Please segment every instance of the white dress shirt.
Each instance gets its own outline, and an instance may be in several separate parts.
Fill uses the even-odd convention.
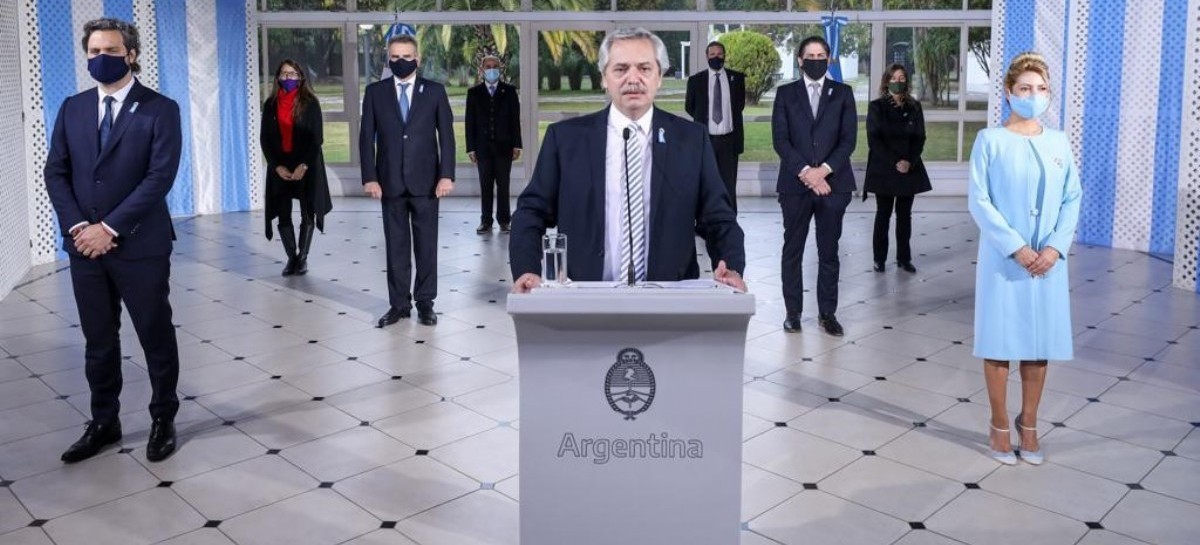
[[[406,79],[401,79],[393,74],[393,85],[396,86],[397,92],[397,107],[399,107],[399,96],[400,84],[407,84],[405,91],[410,110],[409,113],[411,114],[413,103],[414,90],[416,76],[416,72],[414,72]]]
[[[726,135],[734,131],[733,130],[730,89],[729,87],[728,74],[724,69],[718,71],[708,70],[708,95],[709,99],[708,108],[708,129],[710,135]],[[712,110],[712,102],[714,97],[713,88],[713,81],[718,81],[721,89],[722,97],[722,123],[716,123],[713,121]]]
[[[610,105],[607,129],[605,164],[605,265],[602,279],[606,281],[616,280],[620,276],[622,269],[622,239],[626,236],[625,225],[622,220],[626,202],[625,198],[624,129],[634,122],[624,115],[614,106]],[[644,167],[643,196],[643,210],[646,223],[645,230],[646,250],[648,251],[651,234],[650,226],[651,214],[650,206],[651,196],[650,186],[652,163],[652,126],[653,108],[636,121],[642,130]]]

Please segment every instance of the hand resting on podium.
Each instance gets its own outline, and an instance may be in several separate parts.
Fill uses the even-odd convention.
[[[728,268],[724,260],[719,261],[713,277],[716,282],[732,287],[741,292],[746,292],[747,288],[745,283],[739,273]],[[511,292],[519,294],[528,293],[542,284],[542,278],[537,273],[525,273],[515,280]]]

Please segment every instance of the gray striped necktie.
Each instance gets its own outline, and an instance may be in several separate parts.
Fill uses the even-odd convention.
[[[628,206],[622,210],[622,228],[625,232],[622,241],[621,281],[627,279],[632,255],[636,282],[646,280],[645,247],[644,175],[644,146],[639,124],[634,123],[629,126],[631,137],[625,142],[627,154],[627,170],[629,178],[628,189]],[[632,229],[632,237],[628,230]]]

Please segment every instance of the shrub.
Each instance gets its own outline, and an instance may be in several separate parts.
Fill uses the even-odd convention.
[[[746,78],[746,100],[749,105],[757,105],[762,96],[775,86],[782,63],[771,38],[761,33],[750,31],[735,31],[720,35],[719,41],[724,44],[726,51],[726,64],[729,68],[744,73]]]

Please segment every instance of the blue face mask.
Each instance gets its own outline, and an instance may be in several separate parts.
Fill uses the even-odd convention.
[[[100,54],[88,60],[88,69],[91,76],[97,81],[102,84],[111,84],[120,80],[129,72],[130,68],[124,56],[120,56],[104,54]]]
[[[286,92],[291,92],[297,89],[300,85],[300,80],[284,79],[279,81],[279,86]]]
[[[496,68],[490,68],[484,70],[484,79],[489,83],[496,83],[500,78],[500,70]]]
[[[1045,112],[1049,105],[1049,99],[1047,94],[1035,93],[1027,97],[1020,97],[1013,95],[1009,95],[1009,101],[1012,111],[1024,118],[1029,119],[1037,118]]]

